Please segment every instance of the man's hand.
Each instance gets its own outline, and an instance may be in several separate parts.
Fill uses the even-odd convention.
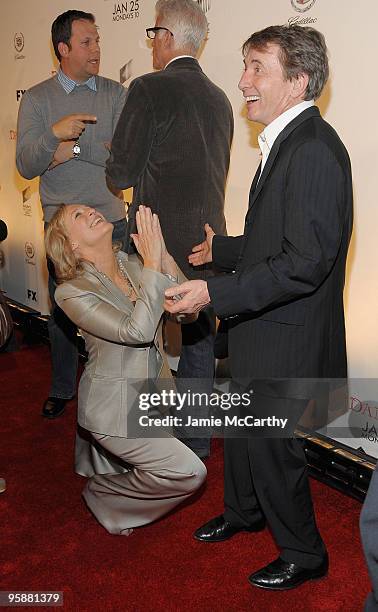
[[[109,177],[106,176],[106,183],[107,187],[112,194],[123,202],[124,201],[124,197],[122,189],[120,189],[114,186],[111,182],[109,178]]]
[[[212,262],[212,243],[215,233],[211,227],[207,222],[204,227],[206,233],[206,237],[205,241],[200,244],[193,247],[192,250],[192,254],[188,256],[188,262],[194,266],[199,266],[208,263]]]
[[[198,312],[210,303],[210,297],[208,291],[207,282],[202,280],[192,280],[166,290],[165,293],[166,299],[164,305],[165,310],[172,314],[182,313],[183,314],[193,314]],[[174,298],[177,296],[182,299]]]
[[[59,144],[54,154],[52,162],[50,165],[50,169],[65,162],[74,157],[72,148],[75,141],[73,140],[67,140],[69,141],[64,141]]]
[[[75,141],[79,137],[85,128],[85,122],[92,122],[92,123],[97,121],[97,117],[93,115],[85,114],[73,114],[64,117],[52,126],[52,130],[56,138],[57,138],[63,141],[70,140],[74,139]]]

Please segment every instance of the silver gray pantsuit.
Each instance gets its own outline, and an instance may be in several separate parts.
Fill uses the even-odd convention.
[[[84,263],[84,274],[59,286],[55,295],[57,303],[72,321],[78,325],[85,340],[88,358],[79,386],[78,399],[78,414],[79,430],[76,438],[75,471],[90,478],[83,492],[86,503],[99,522],[111,533],[128,535],[130,529],[149,523],[167,513],[191,494],[203,483],[206,476],[206,468],[192,451],[174,437],[151,438],[147,430],[145,437],[128,438],[128,424],[129,412],[135,398],[135,390],[130,381],[151,379],[172,386],[171,376],[162,347],[161,319],[163,312],[164,290],[175,284],[163,274],[143,267],[137,258],[119,252],[124,267],[137,295],[135,306],[107,277],[100,274],[92,264]]]
[[[93,434],[95,439],[108,451],[133,466],[129,471],[123,473],[95,475],[90,478],[83,492],[83,496],[88,506],[101,524],[112,534],[128,534],[128,529],[149,523],[165,514],[187,498],[203,483],[206,477],[206,467],[191,450],[175,438],[129,439],[98,434]]]

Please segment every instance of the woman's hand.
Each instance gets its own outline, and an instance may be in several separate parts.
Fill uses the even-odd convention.
[[[136,247],[144,262],[144,267],[152,269],[160,272],[162,269],[162,252],[161,231],[157,215],[152,213],[150,208],[140,205],[136,214],[137,234],[131,234]]]

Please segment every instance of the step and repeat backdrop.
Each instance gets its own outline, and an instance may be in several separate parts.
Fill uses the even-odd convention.
[[[378,6],[372,2],[363,4],[348,0],[205,0],[198,0],[209,20],[209,38],[200,60],[205,71],[229,96],[235,114],[235,132],[226,197],[226,214],[229,234],[241,233],[246,210],[249,187],[259,161],[257,135],[262,128],[247,121],[242,98],[237,86],[242,70],[241,45],[252,32],[272,24],[294,23],[313,26],[324,33],[329,50],[331,69],[330,80],[318,104],[324,117],[335,127],[349,151],[353,167],[355,202],[355,224],[349,259],[345,296],[350,385],[349,409],[339,427],[350,426],[350,436],[342,438],[346,445],[361,448],[378,458],[378,281],[378,244],[375,233],[378,223],[378,173],[376,104],[378,93],[376,74],[376,24],[378,20]],[[94,13],[100,34],[102,54],[100,74],[121,82],[126,89],[134,77],[152,70],[151,49],[145,35],[145,28],[154,25],[155,0],[128,0],[122,3],[111,0],[78,0],[72,3],[62,0],[5,0],[1,3],[0,44],[2,61],[0,66],[1,94],[0,134],[1,142],[0,169],[0,217],[8,225],[8,238],[0,244],[0,287],[13,299],[42,313],[48,313],[47,275],[43,243],[43,223],[38,194],[38,179],[24,180],[15,168],[16,131],[18,107],[23,94],[29,87],[52,76],[57,66],[50,39],[51,24],[58,14],[73,8]],[[125,192],[125,200],[129,200],[132,194]]]

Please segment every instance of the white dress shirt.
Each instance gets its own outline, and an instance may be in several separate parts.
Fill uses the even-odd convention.
[[[194,56],[188,55],[179,55],[181,56],[177,56],[172,59],[166,64],[165,68],[171,63],[175,61],[176,60],[183,58],[187,58],[196,59]]]
[[[276,139],[283,129],[296,117],[306,109],[314,105],[314,100],[303,101],[289,109],[280,115],[264,128],[264,130],[258,135],[258,141],[262,156],[260,177],[270,152]]]

